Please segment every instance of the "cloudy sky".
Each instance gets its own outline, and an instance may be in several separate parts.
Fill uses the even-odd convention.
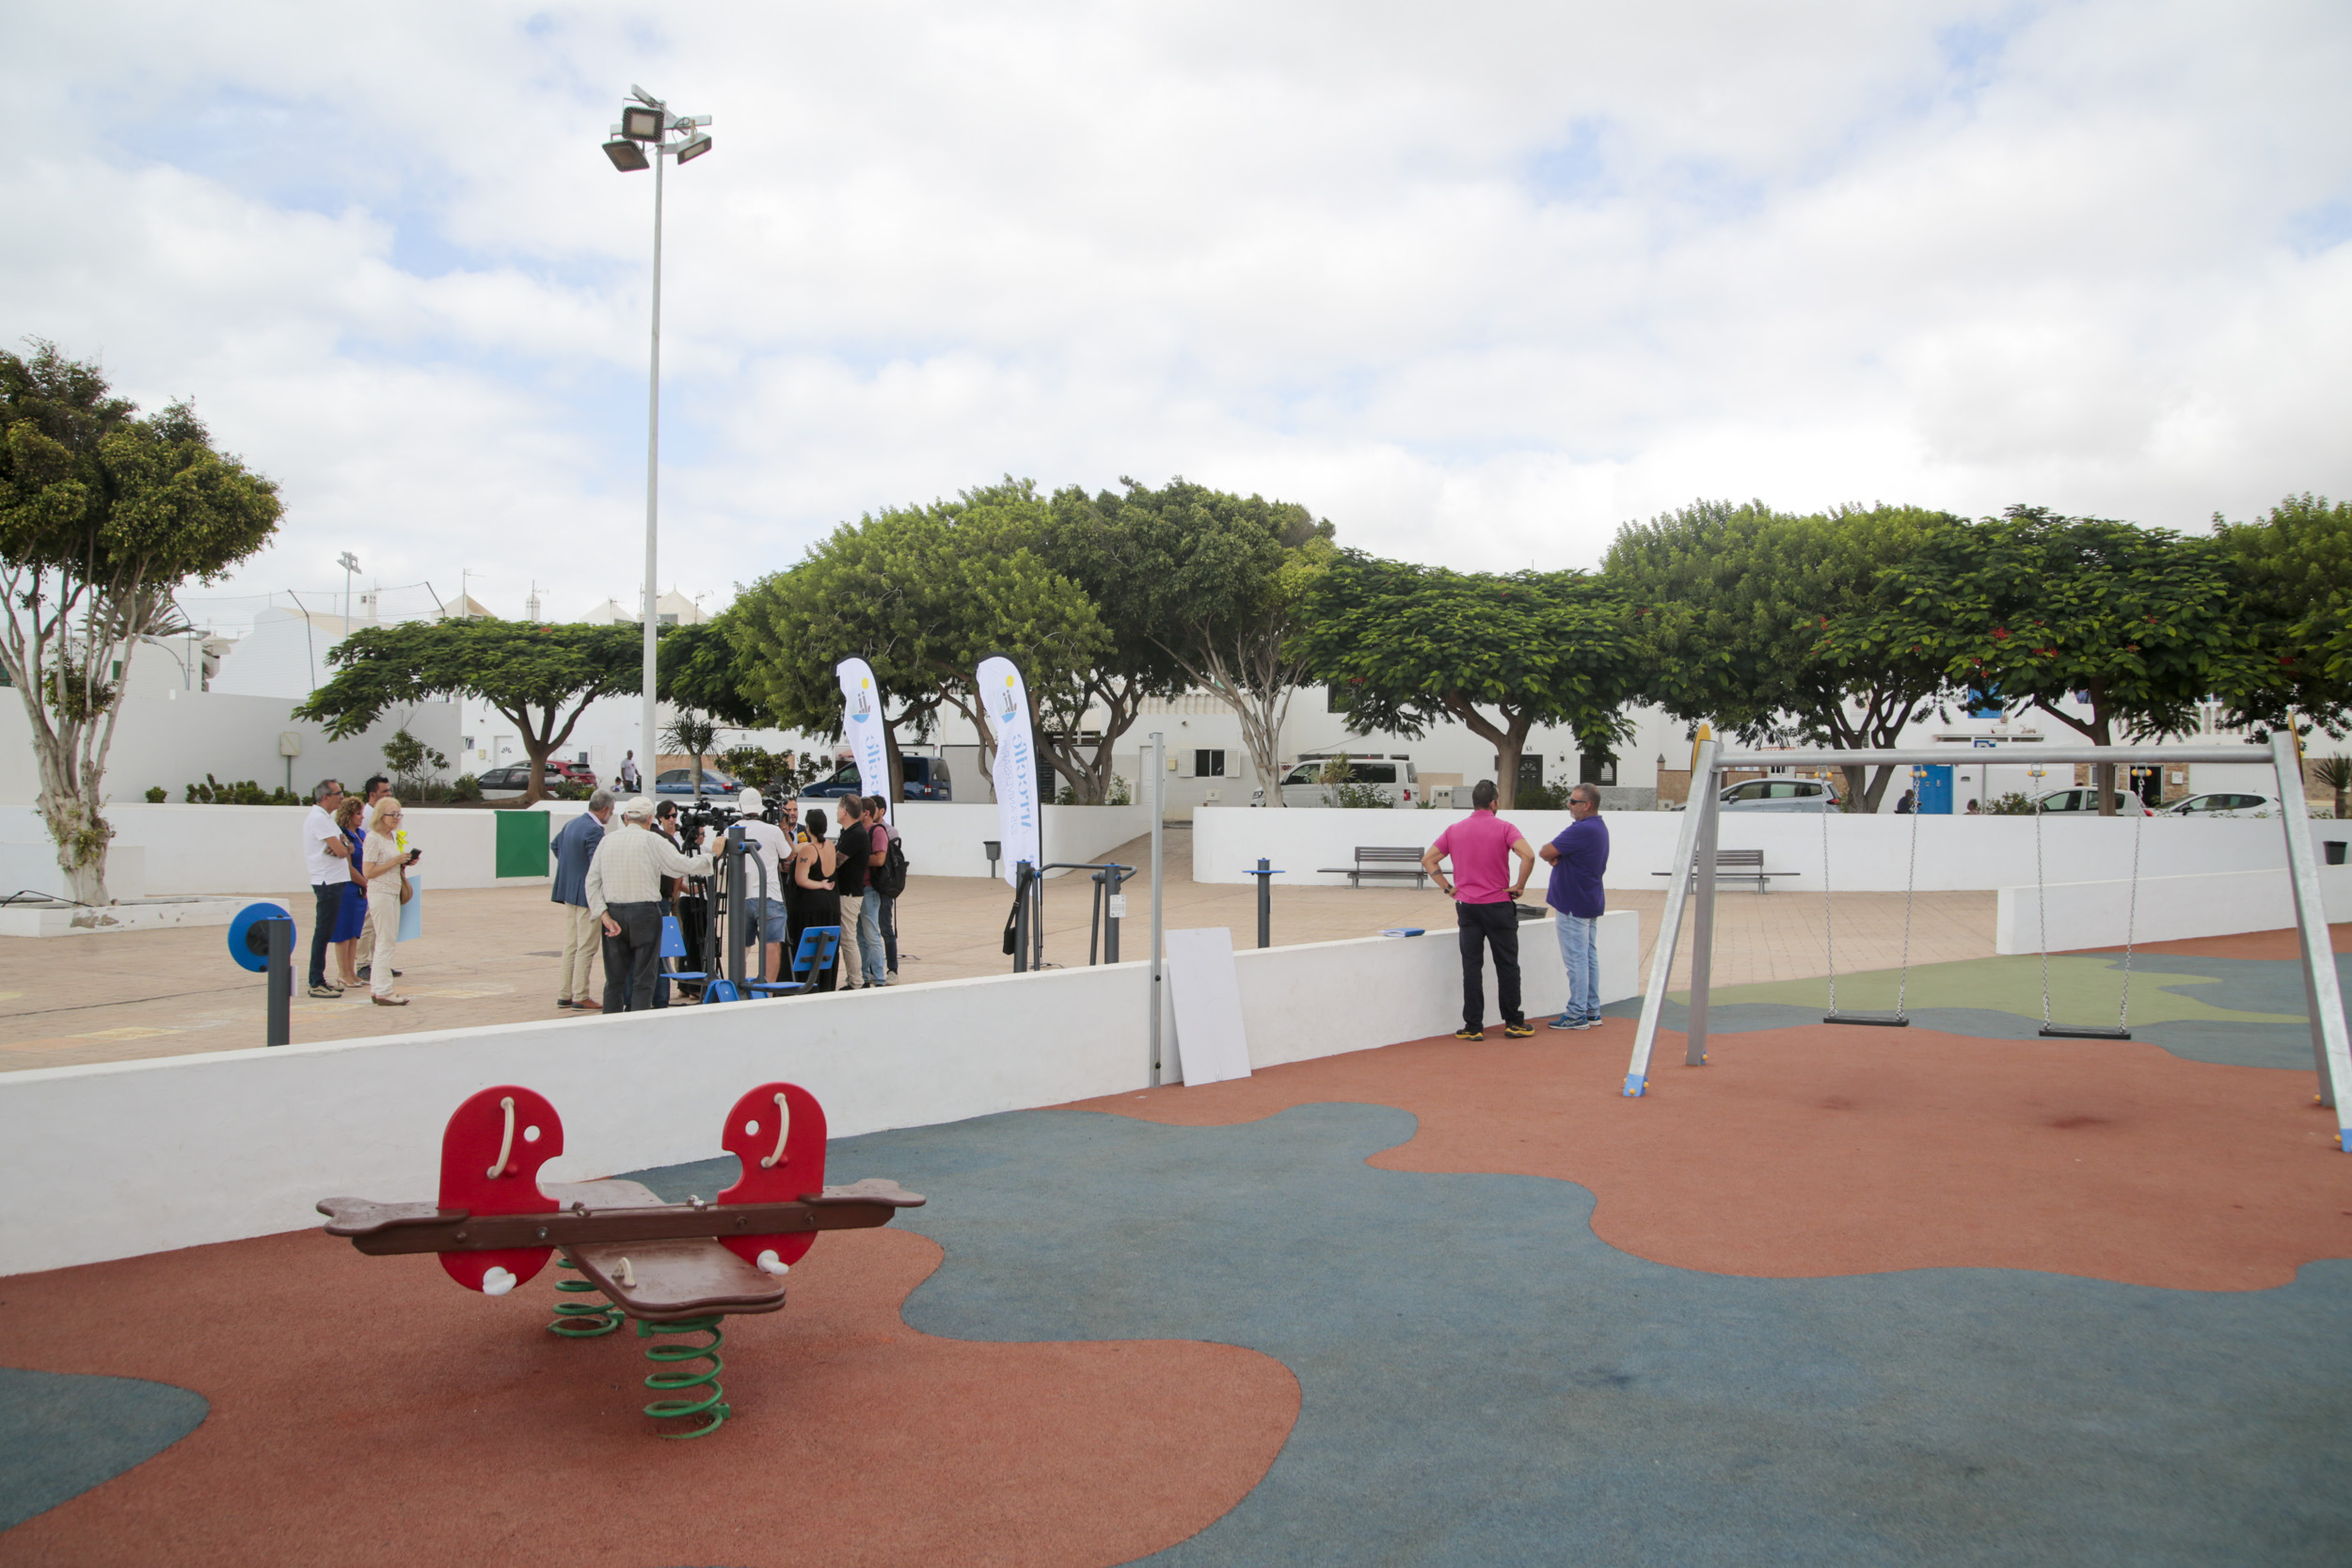
[[[191,396],[224,445],[284,483],[280,542],[198,610],[233,625],[268,591],[341,590],[343,549],[387,586],[428,582],[516,614],[534,581],[553,616],[635,593],[641,575],[652,175],[618,175],[597,149],[632,82],[714,119],[715,150],[668,182],[662,579],[716,604],[845,518],[1016,473],[1050,485],[1185,478],[1304,502],[1370,549],[1480,567],[1594,564],[1619,525],[1702,497],[1760,498],[1787,509],[1895,499],[1983,514],[2018,499],[2182,528],[2258,514],[2286,492],[2352,490],[2352,10],[2337,0],[2234,4],[1287,4],[841,0],[663,7],[144,5],[15,6],[0,27],[18,150],[1,166],[0,338],[47,337],[150,406]]]

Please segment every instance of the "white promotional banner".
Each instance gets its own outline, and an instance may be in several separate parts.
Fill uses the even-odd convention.
[[[882,708],[882,700],[868,662],[854,657],[842,660],[835,670],[845,700],[844,728],[860,778],[860,792],[891,801],[887,747],[884,736]]]
[[[1041,802],[1038,797],[1038,773],[1025,681],[1019,669],[1010,658],[993,655],[977,665],[977,675],[979,696],[995,732],[996,749],[992,776],[999,810],[1001,866],[1008,885],[1018,886],[1016,867],[1023,863],[1041,866]]]

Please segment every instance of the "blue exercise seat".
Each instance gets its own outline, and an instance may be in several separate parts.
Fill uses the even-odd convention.
[[[786,995],[806,990],[814,985],[816,975],[833,962],[839,944],[841,927],[808,927],[803,930],[800,945],[791,962],[792,980],[771,982],[755,981],[746,983],[745,990],[767,995]]]

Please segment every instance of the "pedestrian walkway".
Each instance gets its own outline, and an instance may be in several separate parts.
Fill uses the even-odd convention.
[[[232,965],[218,927],[112,933],[47,940],[0,939],[0,1071],[249,1048],[264,1044],[265,1005],[262,977]],[[423,937],[398,949],[408,1008],[374,1008],[359,991],[336,1001],[294,1000],[292,1039],[305,1044],[565,1017],[555,1006],[562,921],[544,886],[429,892]],[[1001,880],[913,876],[899,905],[901,984],[1008,973],[1001,935],[1012,895]],[[1720,895],[1714,983],[1725,986],[1802,979],[1824,974],[1820,895],[1728,892]],[[1391,927],[1422,927],[1441,940],[1454,928],[1451,903],[1434,889],[1288,887],[1276,880],[1271,938],[1277,946],[1360,938]],[[1256,943],[1255,888],[1192,880],[1189,829],[1168,831],[1164,917],[1168,929],[1225,926],[1238,949]],[[1993,893],[1920,894],[1913,911],[1912,959],[1917,965],[1993,955]],[[1899,894],[1838,895],[1835,942],[1840,970],[1889,969],[1901,961],[1903,908]],[[1085,965],[1093,885],[1081,872],[1048,879],[1045,894],[1045,961],[1054,967]],[[1151,892],[1149,836],[1123,845],[1108,858],[1139,870],[1128,883],[1121,957],[1139,959],[1149,952]],[[1612,907],[1640,913],[1645,967],[1665,897],[1660,890],[1612,891]],[[1688,941],[1674,983],[1688,984]]]

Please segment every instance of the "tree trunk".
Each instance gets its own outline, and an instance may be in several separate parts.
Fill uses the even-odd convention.
[[[1516,789],[1525,738],[1532,725],[1532,715],[1511,716],[1508,709],[1502,709],[1508,727],[1499,727],[1486,719],[1472,703],[1459,693],[1449,692],[1444,699],[1446,707],[1474,734],[1495,746],[1497,754],[1497,811],[1508,811],[1516,808]]]

